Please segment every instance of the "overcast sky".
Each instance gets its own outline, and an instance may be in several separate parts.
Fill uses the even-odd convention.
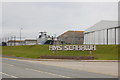
[[[49,35],[53,35],[55,34],[59,35],[66,31],[71,30],[84,30],[102,20],[109,20],[116,21],[118,17],[118,3],[112,2],[84,2],[61,2],[23,2],[4,2],[2,5],[2,25],[3,37],[9,37],[14,35],[18,37],[19,37],[20,31],[20,27],[23,28],[22,33],[22,37],[27,38],[35,38],[38,36],[39,32],[44,31],[48,32]]]

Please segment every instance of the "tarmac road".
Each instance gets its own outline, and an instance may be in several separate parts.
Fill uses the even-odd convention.
[[[2,78],[116,78],[116,76],[107,75],[103,74],[96,73],[84,71],[71,69],[67,68],[59,67],[60,66],[55,66],[47,65],[39,63],[33,63],[32,61],[26,60],[14,59],[6,58],[2,58],[2,72],[0,72],[2,74]]]

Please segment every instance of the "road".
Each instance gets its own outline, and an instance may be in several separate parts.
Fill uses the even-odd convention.
[[[2,71],[1,73],[3,78],[116,78],[116,76],[114,76],[102,74],[90,72],[79,70],[72,69],[60,67],[58,66],[46,65],[39,62],[40,63],[33,63],[33,61],[26,60],[14,59],[7,58],[3,58],[2,61]]]

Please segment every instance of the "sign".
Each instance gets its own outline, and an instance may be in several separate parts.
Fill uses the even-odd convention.
[[[51,45],[53,46],[49,46],[49,50],[67,50],[65,51],[70,50],[77,50],[86,51],[84,50],[89,51],[96,50],[96,45]]]

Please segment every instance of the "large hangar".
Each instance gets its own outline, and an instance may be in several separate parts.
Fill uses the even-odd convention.
[[[101,21],[89,28],[85,30],[84,35],[84,44],[107,44],[105,45],[112,44],[120,44],[120,34],[119,36],[120,32],[120,26],[118,26],[118,21],[110,21],[104,20],[102,21]]]

